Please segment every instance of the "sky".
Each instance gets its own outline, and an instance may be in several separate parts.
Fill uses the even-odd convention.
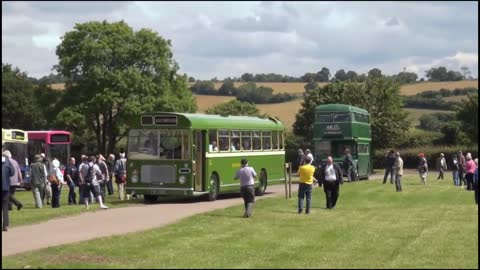
[[[2,1],[2,62],[18,67],[30,76],[38,78],[52,73],[52,67],[59,61],[54,51],[65,33],[72,30],[76,23],[105,20],[112,22],[123,20],[136,31],[145,28],[152,29],[165,38],[171,40],[173,54],[180,67],[180,73],[185,73],[197,79],[239,77],[244,73],[276,73],[299,77],[307,72],[316,72],[327,66],[332,74],[341,69],[364,73],[373,68],[379,68],[386,74],[395,74],[405,69],[424,77],[426,69],[440,66],[459,71],[461,66],[468,66],[473,77],[478,77],[478,2],[255,2],[147,2],[127,1],[123,2],[105,1],[48,2]]]

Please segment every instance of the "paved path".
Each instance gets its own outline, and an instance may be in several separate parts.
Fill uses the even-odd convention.
[[[88,240],[95,238],[140,231],[160,227],[177,222],[182,219],[193,215],[236,205],[243,203],[242,198],[238,195],[219,199],[213,202],[201,201],[201,199],[144,205],[88,212],[73,216],[57,218],[37,224],[9,228],[9,232],[2,232],[2,257],[28,251],[54,246]],[[267,187],[267,194],[256,199],[268,198],[275,196],[285,196],[285,185],[275,185]],[[384,176],[382,171],[370,177],[371,180],[380,179]],[[52,228],[57,228],[55,238],[50,234]],[[292,193],[297,190],[296,185],[292,185]],[[91,220],[95,220],[95,227],[91,226]]]

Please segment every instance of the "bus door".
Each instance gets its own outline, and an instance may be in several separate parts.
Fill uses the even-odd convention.
[[[194,140],[195,146],[194,150],[195,162],[195,168],[196,174],[195,172],[194,189],[196,191],[203,191],[203,180],[205,179],[204,175],[205,175],[204,167],[205,155],[205,145],[206,131],[204,130],[196,130],[195,132],[194,130],[195,142]]]

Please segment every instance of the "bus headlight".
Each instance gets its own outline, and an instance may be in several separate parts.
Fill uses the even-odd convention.
[[[186,182],[186,176],[182,175],[181,175],[178,180],[180,184],[185,184]]]
[[[137,171],[135,169],[132,173],[131,182],[133,183],[137,183],[138,181]]]

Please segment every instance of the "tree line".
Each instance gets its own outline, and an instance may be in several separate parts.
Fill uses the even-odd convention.
[[[400,84],[407,84],[426,81],[424,78],[419,79],[419,75],[414,72],[403,71],[393,75],[383,75],[381,70],[378,68],[374,68],[368,71],[367,74],[358,74],[357,72],[350,70],[339,69],[333,75],[328,68],[324,67],[318,72],[308,72],[299,77],[270,73],[260,73],[256,74],[250,73],[245,73],[238,77],[233,78],[229,77],[225,78],[224,81],[244,82],[330,82],[344,81],[365,82],[368,78],[381,77],[387,77]],[[447,68],[442,66],[438,67],[432,67],[424,73],[428,81],[436,82],[439,81],[453,81],[467,80],[475,79],[470,75],[471,73],[468,67],[464,66],[461,67],[462,72],[451,70],[447,70]],[[189,82],[196,82],[201,81],[189,76]],[[216,77],[208,81],[217,82],[219,81]]]
[[[443,89],[436,91],[433,90],[422,92],[412,96],[403,96],[404,107],[409,108],[429,109],[448,110],[454,110],[456,106],[458,106],[462,103],[458,101],[448,101],[444,99],[445,97],[456,96],[462,96],[479,92],[477,88],[468,87],[463,89],[459,88],[453,90]]]
[[[257,86],[255,82],[249,82],[242,85],[238,87],[235,86],[233,81],[225,81],[217,91],[214,82],[210,81],[199,81],[192,85],[189,89],[194,93],[204,95],[212,95],[235,96],[237,100],[242,101],[246,101],[251,102],[258,104],[279,103],[289,101],[298,97],[294,94],[282,93],[273,94],[274,90],[270,87],[261,86]]]

